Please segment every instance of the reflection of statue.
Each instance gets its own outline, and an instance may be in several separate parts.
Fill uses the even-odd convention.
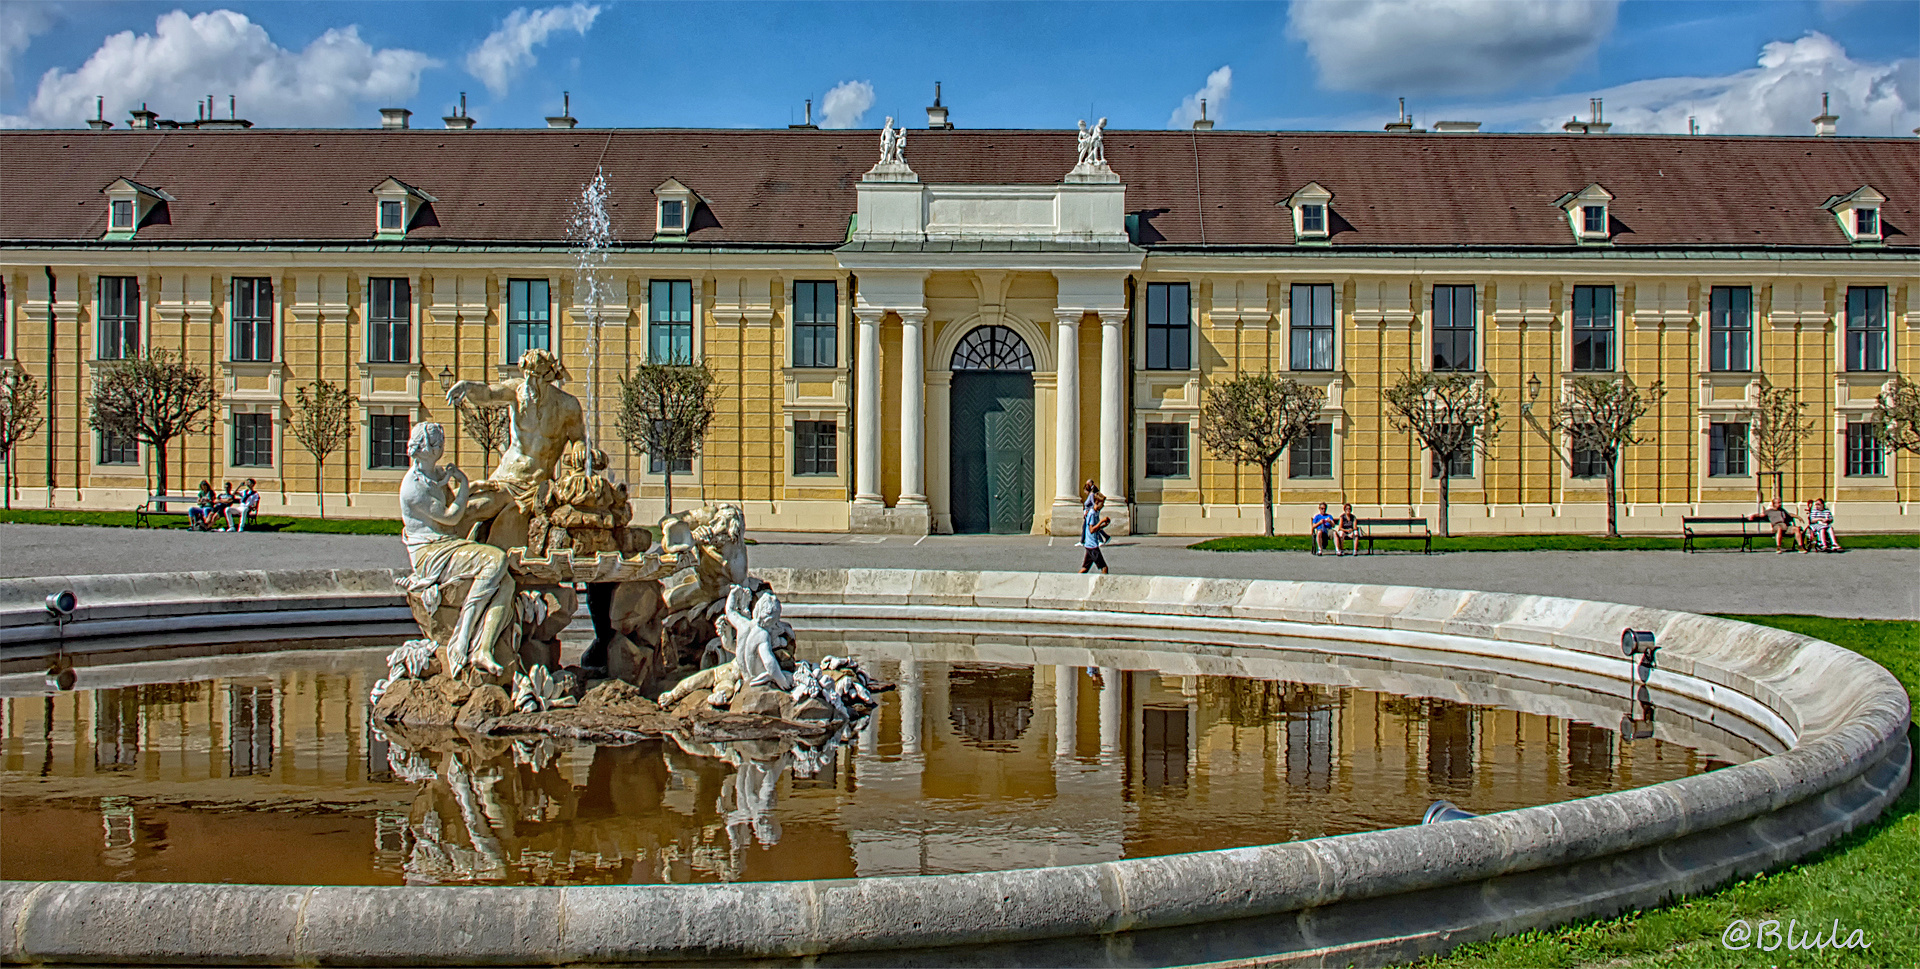
[[[519,502],[532,503],[539,486],[549,480],[568,442],[586,439],[580,401],[557,386],[568,376],[557,358],[544,348],[525,351],[518,362],[523,375],[495,385],[463,380],[454,384],[447,392],[448,403],[457,407],[464,401],[483,406],[505,404],[510,409],[509,438],[499,464],[487,481],[476,487],[465,513],[468,523],[494,522],[483,537],[502,548],[525,545],[525,513],[514,506]]]
[[[1080,120],[1077,147],[1076,169],[1106,166],[1104,155],[1103,130],[1108,119],[1102,118],[1089,130],[1084,119]]]
[[[904,154],[906,131],[904,127],[895,129],[893,119],[890,115],[886,119],[882,134],[880,165],[906,165]]]
[[[428,422],[415,427],[407,447],[411,465],[399,491],[404,540],[414,572],[404,582],[409,592],[421,593],[428,614],[438,611],[442,589],[458,581],[471,580],[457,624],[445,643],[447,673],[457,677],[469,662],[485,672],[498,675],[505,670],[494,653],[503,632],[513,630],[515,583],[507,569],[505,552],[496,547],[468,540],[455,531],[465,517],[469,488],[468,478],[456,468],[438,465],[444,451],[444,432],[440,424]]]

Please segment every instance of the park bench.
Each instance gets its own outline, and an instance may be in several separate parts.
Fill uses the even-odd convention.
[[[1355,521],[1359,529],[1358,542],[1364,542],[1369,553],[1374,552],[1376,541],[1391,541],[1400,540],[1421,542],[1423,554],[1430,554],[1432,533],[1425,518],[1360,518]],[[1403,528],[1407,531],[1379,535],[1375,528]]]
[[[149,496],[147,500],[135,509],[136,527],[152,527],[149,517],[154,515],[177,516],[187,517],[187,509],[196,505],[198,501],[197,495],[168,495],[156,494]]]
[[[1763,517],[1757,520],[1750,516],[1683,516],[1681,520],[1683,531],[1683,552],[1695,552],[1694,541],[1699,538],[1741,538],[1741,551],[1749,551],[1754,537],[1771,537],[1771,528]]]

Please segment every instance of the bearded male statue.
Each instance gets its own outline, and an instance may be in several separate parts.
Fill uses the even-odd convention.
[[[570,442],[586,440],[583,413],[579,400],[558,387],[569,376],[557,357],[546,349],[530,349],[517,361],[522,375],[494,385],[468,380],[458,381],[446,392],[449,404],[506,405],[510,411],[509,438],[498,466],[487,480],[473,486],[467,505],[465,524],[471,527],[471,537],[504,549],[527,544],[529,514],[541,485],[551,479],[556,465]]]

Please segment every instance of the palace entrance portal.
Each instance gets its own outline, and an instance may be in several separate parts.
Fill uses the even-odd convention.
[[[953,528],[956,533],[1028,533],[1031,529],[1034,510],[1034,416],[1033,357],[1025,342],[1011,329],[998,325],[977,327],[962,338],[952,357],[950,494]]]

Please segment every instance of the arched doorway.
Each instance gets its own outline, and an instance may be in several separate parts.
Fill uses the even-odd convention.
[[[950,497],[953,526],[955,533],[1028,533],[1031,529],[1034,505],[1034,424],[1033,355],[1024,340],[1007,326],[978,326],[963,336],[953,352],[950,406]]]

